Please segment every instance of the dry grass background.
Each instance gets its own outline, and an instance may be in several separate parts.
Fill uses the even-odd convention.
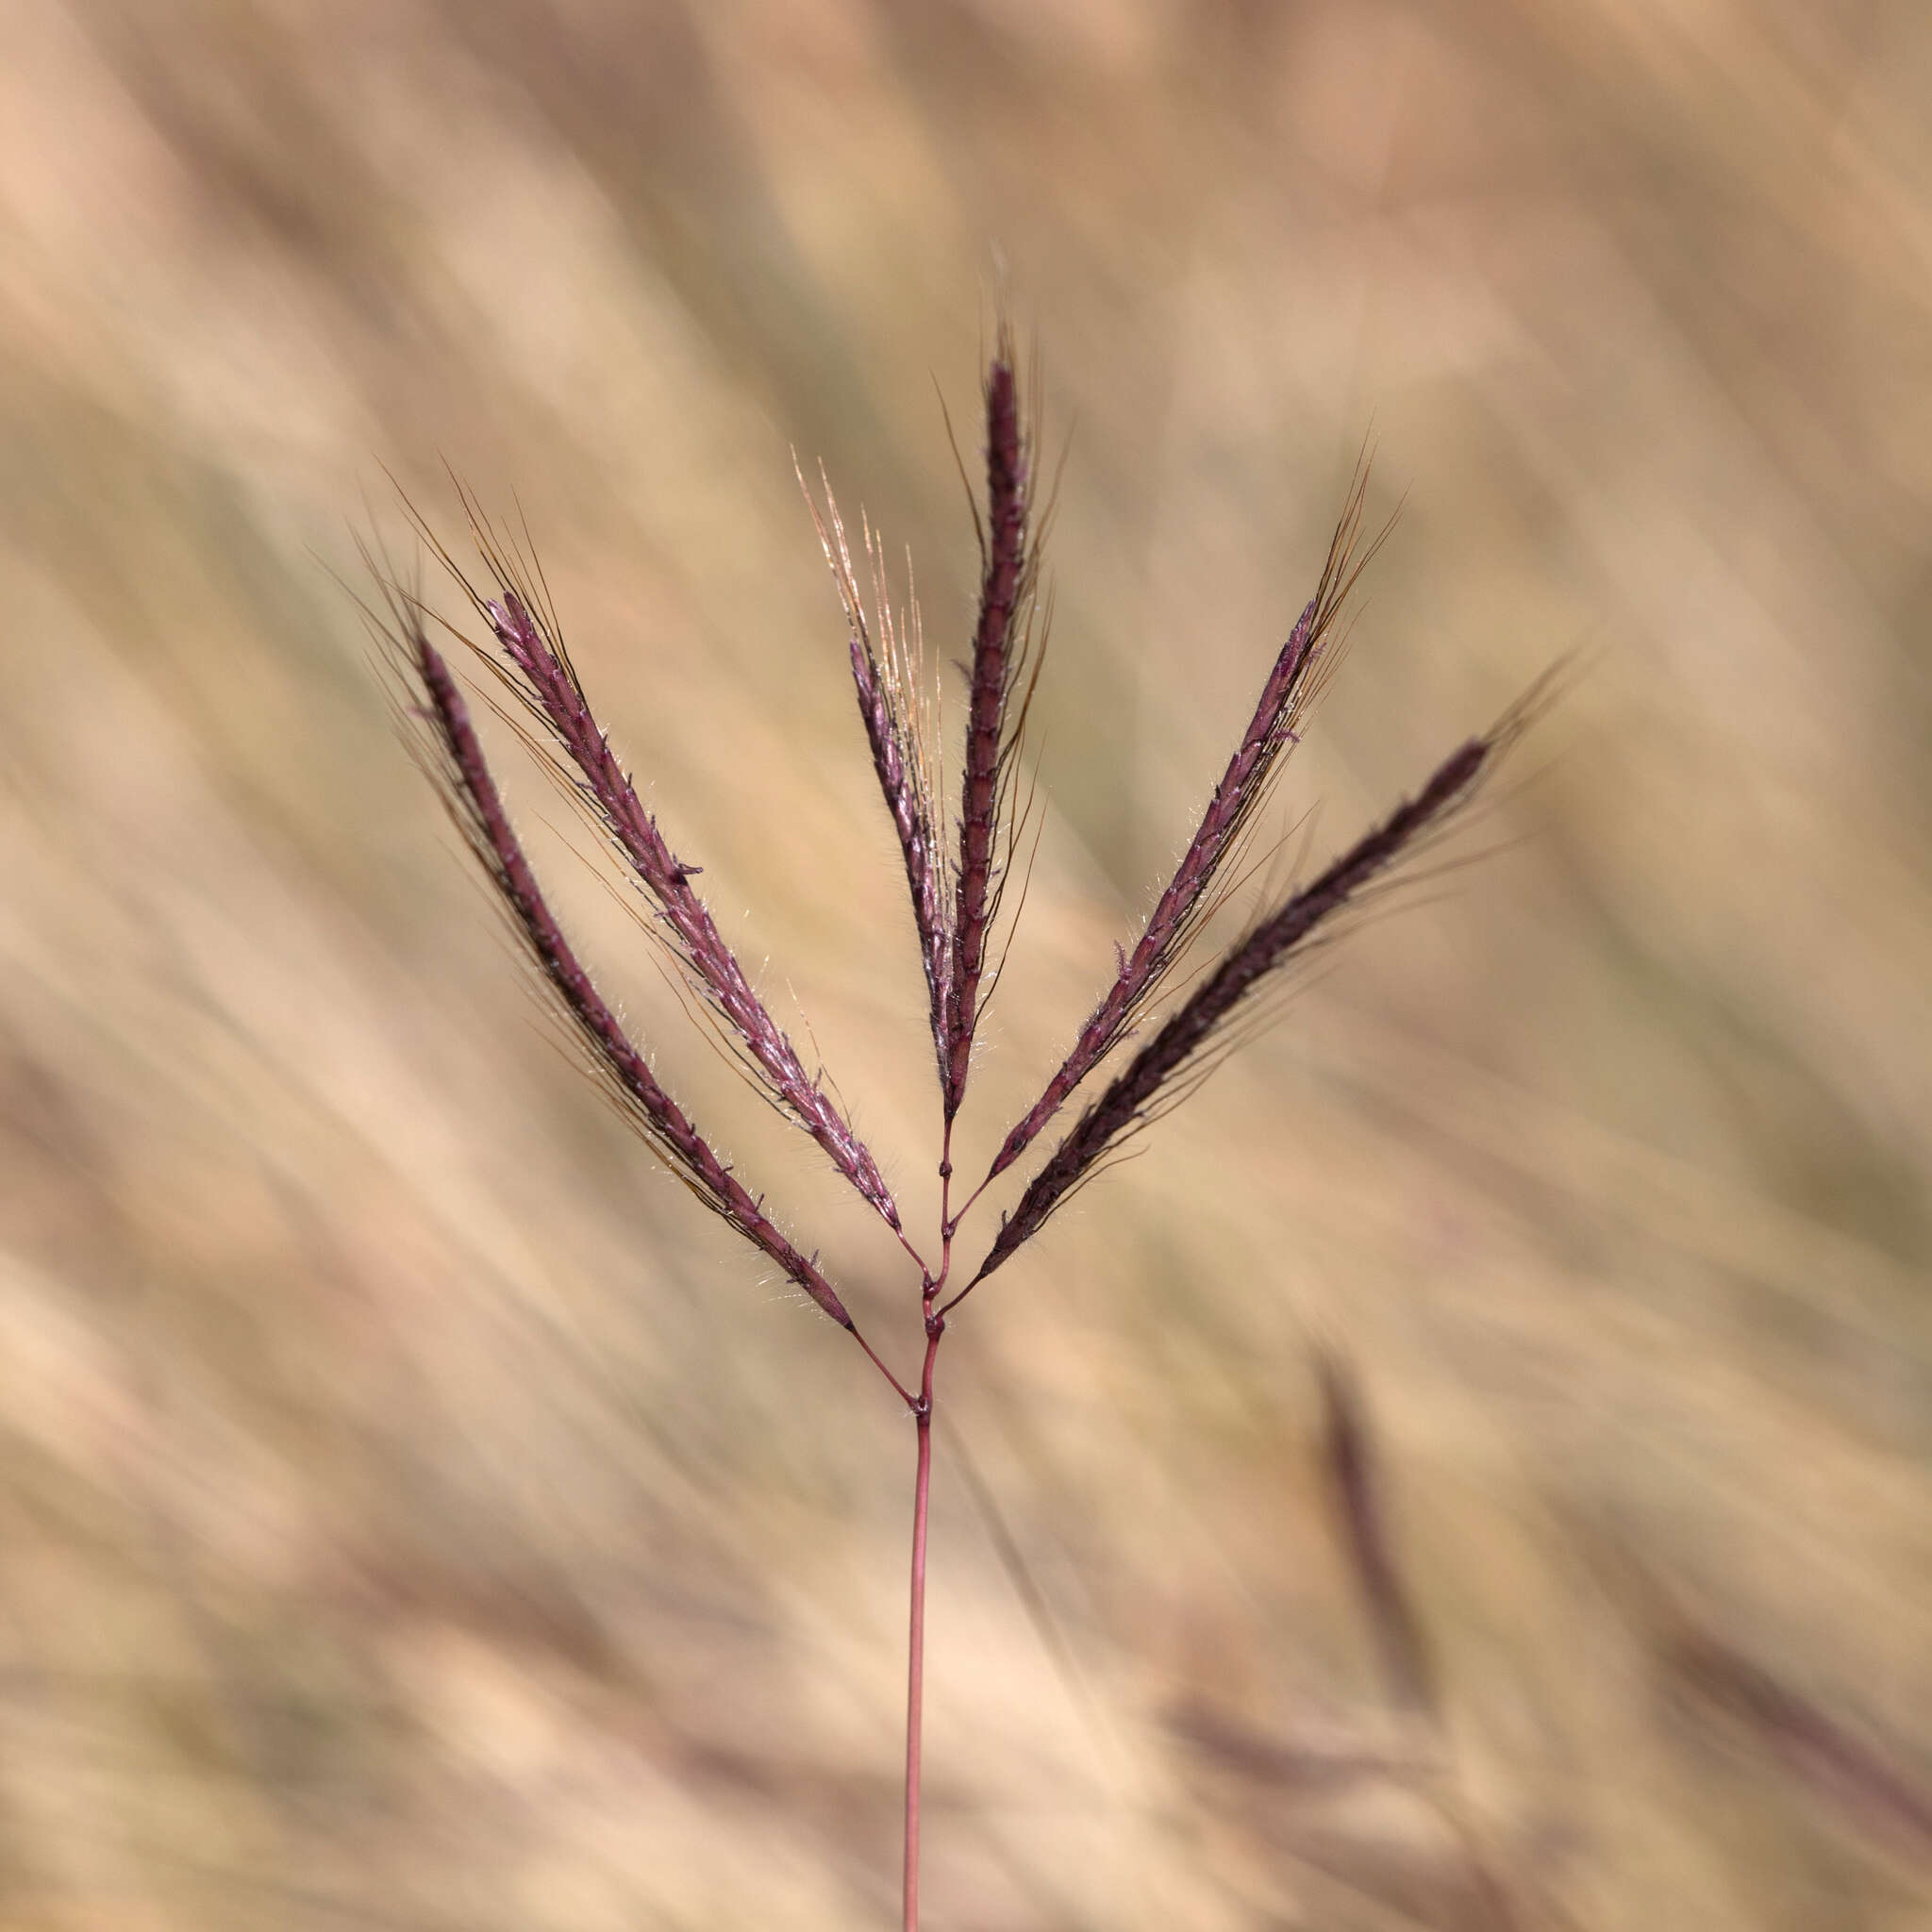
[[[1932,16],[1917,0],[1230,5],[553,0],[14,0],[0,58],[0,1925],[14,1929],[836,1927],[891,1920],[909,1432],[840,1334],[773,1288],[645,1159],[552,1046],[433,803],[395,742],[348,598],[358,506],[398,536],[385,466],[447,525],[446,460],[498,508],[522,499],[591,689],[783,1015],[802,1013],[908,1207],[928,1219],[936,1107],[910,922],[847,690],[838,613],[789,469],[792,443],[913,551],[938,655],[963,638],[974,559],[932,384],[969,424],[997,266],[1043,353],[1051,440],[1072,426],[1040,752],[1050,809],[1019,943],[969,1107],[969,1165],[1046,1074],[1172,859],[1316,570],[1353,457],[1373,429],[1379,509],[1407,495],[1340,677],[1276,808],[1332,848],[1561,652],[1591,668],[1475,842],[1507,849],[1354,941],[1251,1053],[974,1302],[944,1363],[953,1408],[936,1491],[928,1917],[935,1929],[1497,1924],[1472,1845],[1524,1925],[1900,1928],[1932,1924],[1929,1847],[1714,1657],[1737,1654],[1921,1785],[1932,1778],[1932,1326],[1927,1310],[1932,780]],[[870,1330],[909,1357],[913,1286],[862,1208],[722,1079],[590,873],[553,849],[568,907],[694,1108],[827,1255]],[[1344,1350],[1373,1404],[1398,1541],[1445,1690],[1440,1730],[1392,1704],[1323,1504],[1312,1345]],[[525,820],[559,816],[525,770]]]

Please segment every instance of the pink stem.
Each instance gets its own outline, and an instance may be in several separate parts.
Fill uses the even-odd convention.
[[[917,1932],[922,1774],[924,1638],[934,1366],[939,1344],[944,1331],[943,1319],[933,1312],[928,1293],[926,1320],[928,1338],[918,1404],[915,1408],[917,1449],[910,1586],[904,1874],[904,1932]]]
[[[952,1124],[949,1118],[943,1124],[941,1164],[941,1264],[937,1277],[923,1271],[922,1305],[927,1340],[918,1399],[910,1404],[917,1431],[917,1444],[909,1607],[904,1868],[904,1932],[917,1932],[922,1775],[924,1613],[934,1376],[937,1353],[945,1329],[944,1314],[936,1307],[950,1273],[952,1239],[949,1220]]]
[[[850,1331],[862,1350],[909,1410],[917,1414],[920,1401],[909,1392],[855,1326]]]

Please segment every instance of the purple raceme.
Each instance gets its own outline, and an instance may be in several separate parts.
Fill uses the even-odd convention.
[[[853,1320],[824,1274],[787,1240],[655,1078],[652,1071],[584,970],[550,910],[511,826],[458,687],[414,609],[394,602],[395,638],[408,653],[407,663],[426,702],[417,708],[421,760],[436,783],[455,822],[495,887],[532,960],[573,1022],[594,1071],[667,1165],[700,1200],[759,1248],[838,1324],[853,1331]]]
[[[1342,605],[1379,541],[1360,546],[1361,517],[1367,475],[1359,468],[1317,589],[1270,671],[1249,724],[1204,813],[1195,834],[1131,954],[1123,953],[1115,979],[1037,1102],[1008,1134],[987,1174],[990,1182],[1022,1155],[1074,1090],[1135,1024],[1182,953],[1221,902],[1216,889],[1272,785],[1283,756],[1298,740],[1300,723],[1332,659],[1330,633]]]
[[[774,1106],[808,1131],[839,1171],[897,1233],[902,1229],[898,1208],[872,1154],[817,1080],[808,1074],[794,1046],[758,996],[691,880],[703,870],[674,854],[608,743],[555,624],[542,619],[528,574],[472,506],[472,528],[497,585],[496,597],[480,596],[458,572],[458,579],[495,637],[510,670],[493,664],[503,682],[541,727],[575,776],[558,764],[555,770],[658,905],[659,928],[693,989],[720,1020],[719,1035]]]
[[[1022,677],[1038,677],[1039,653],[1030,650],[1038,561],[1031,532],[1032,446],[1023,417],[1011,335],[1002,328],[985,385],[987,505],[981,534],[983,574],[970,671],[951,971],[947,986],[946,1053],[942,1074],[943,1117],[950,1124],[963,1100],[979,1009],[989,933],[998,912],[1005,870],[998,852],[1000,827],[1011,824],[1010,782],[1032,682],[1021,692]]]
[[[931,754],[921,694],[922,641],[917,603],[909,600],[905,617],[895,621],[881,552],[869,523],[862,537],[872,571],[881,645],[875,647],[840,512],[822,473],[826,506],[823,517],[799,474],[800,481],[846,616],[851,664],[858,708],[880,789],[901,847],[928,993],[929,1022],[942,1084],[948,1076],[954,951],[952,883],[944,847],[938,836]]]
[[[1058,1206],[1172,1093],[1177,1080],[1217,1038],[1230,1017],[1332,919],[1360,898],[1365,890],[1473,797],[1479,782],[1525,726],[1540,699],[1535,692],[1489,733],[1461,746],[1445,760],[1415,798],[1403,804],[1312,882],[1254,925],[1088,1109],[1038,1173],[1003,1225],[975,1275],[948,1306],[953,1307],[1043,1226]]]

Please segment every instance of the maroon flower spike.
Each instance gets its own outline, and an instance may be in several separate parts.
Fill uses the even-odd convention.
[[[986,382],[987,512],[982,531],[982,581],[971,669],[951,973],[947,991],[946,1050],[942,1076],[943,1117],[950,1124],[963,1100],[979,1006],[988,934],[997,913],[1004,869],[996,850],[1002,823],[1010,823],[1008,783],[1026,705],[1011,703],[1025,667],[1036,570],[1029,536],[1031,452],[1022,419],[1010,334],[1003,326]]]
[[[988,1181],[1004,1172],[1027,1148],[1077,1086],[1134,1025],[1195,933],[1221,903],[1214,890],[1269,791],[1284,753],[1298,741],[1300,724],[1320,680],[1316,675],[1334,661],[1326,647],[1337,614],[1381,539],[1361,550],[1359,539],[1367,474],[1365,465],[1357,473],[1331,545],[1316,595],[1306,608],[1270,672],[1250,724],[1204,813],[1193,839],[1131,954],[1123,957],[1115,981],[1090,1017],[1067,1057],[1035,1105],[1008,1136],[989,1170]]]
[[[660,1085],[578,960],[541,892],[490,773],[461,692],[413,608],[392,598],[388,637],[403,667],[421,691],[419,751],[457,824],[494,885],[544,983],[567,1015],[600,1079],[671,1169],[697,1198],[768,1256],[840,1325],[857,1334],[852,1319],[824,1274],[786,1239]]]
[[[948,1068],[949,991],[953,967],[951,881],[943,847],[937,838],[932,765],[920,687],[923,669],[917,604],[908,604],[907,617],[895,622],[882,556],[870,525],[864,528],[864,544],[872,571],[881,648],[875,648],[840,514],[822,473],[826,507],[823,517],[807,489],[807,500],[847,619],[850,659],[858,702],[880,790],[901,847],[929,1000],[929,1021],[942,1083]]]
[[[702,870],[673,854],[600,727],[555,625],[541,618],[526,573],[471,505],[472,528],[498,587],[498,597],[481,598],[442,552],[438,551],[489,624],[515,675],[492,667],[575,771],[575,777],[558,766],[565,785],[626,861],[659,908],[659,927],[692,988],[720,1019],[719,1036],[775,1108],[806,1129],[841,1173],[896,1233],[902,1228],[898,1209],[874,1158],[817,1080],[808,1074],[794,1047],[760,1001],[690,881]]]
[[[1470,798],[1482,775],[1526,725],[1536,692],[1484,737],[1469,741],[1445,760],[1417,797],[1406,803],[1231,948],[1215,970],[1093,1103],[1034,1178],[1001,1228],[974,1278],[949,1306],[956,1305],[1042,1227],[1053,1212],[1121,1141],[1145,1123],[1161,1100],[1173,1097],[1175,1079],[1215,1038],[1226,1020],[1332,918],[1359,898],[1365,889]]]

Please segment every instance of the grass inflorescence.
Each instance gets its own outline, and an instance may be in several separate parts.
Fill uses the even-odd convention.
[[[975,505],[981,572],[970,649],[955,827],[946,827],[937,694],[927,682],[917,601],[894,610],[882,545],[869,522],[861,525],[871,609],[828,483],[809,504],[848,627],[849,658],[864,738],[904,865],[927,1001],[939,1090],[939,1224],[926,1250],[914,1245],[876,1160],[833,1095],[774,1021],[693,884],[702,869],[675,853],[610,743],[569,654],[535,555],[464,499],[482,575],[468,575],[425,525],[417,527],[467,600],[472,625],[441,616],[384,566],[373,621],[401,684],[417,753],[489,881],[547,998],[571,1028],[594,1074],[671,1172],[854,1338],[916,1423],[905,1800],[904,1925],[917,1926],[926,1541],[936,1367],[948,1322],[968,1295],[1040,1235],[1058,1208],[1244,1039],[1261,994],[1461,815],[1537,713],[1548,687],[1536,689],[1489,730],[1453,748],[1417,790],[1310,879],[1258,912],[1155,1024],[1153,1009],[1243,875],[1248,837],[1339,657],[1342,608],[1381,539],[1365,538],[1366,465],[1353,477],[1317,587],[1268,669],[1251,718],[1139,938],[1117,949],[1114,974],[1067,1052],[972,1189],[954,1190],[954,1126],[967,1095],[974,1041],[998,969],[991,966],[1005,889],[1017,875],[1024,729],[1043,658],[1049,612],[1041,583],[1038,438],[1008,330],[1001,328],[984,382],[984,503]],[[803,1131],[893,1232],[918,1273],[922,1368],[902,1379],[859,1331],[824,1266],[792,1241],[655,1075],[647,1057],[573,948],[524,854],[440,637],[486,668],[494,700],[632,877],[649,908],[647,925],[691,994],[689,1008],[774,1109]],[[1338,1504],[1381,1644],[1411,1702],[1429,1701],[1426,1657],[1380,1529],[1365,1421],[1339,1367],[1323,1372]],[[982,1195],[1034,1148],[1084,1083],[1140,1036],[1141,1041],[1038,1165],[971,1273],[955,1265],[955,1240]]]

